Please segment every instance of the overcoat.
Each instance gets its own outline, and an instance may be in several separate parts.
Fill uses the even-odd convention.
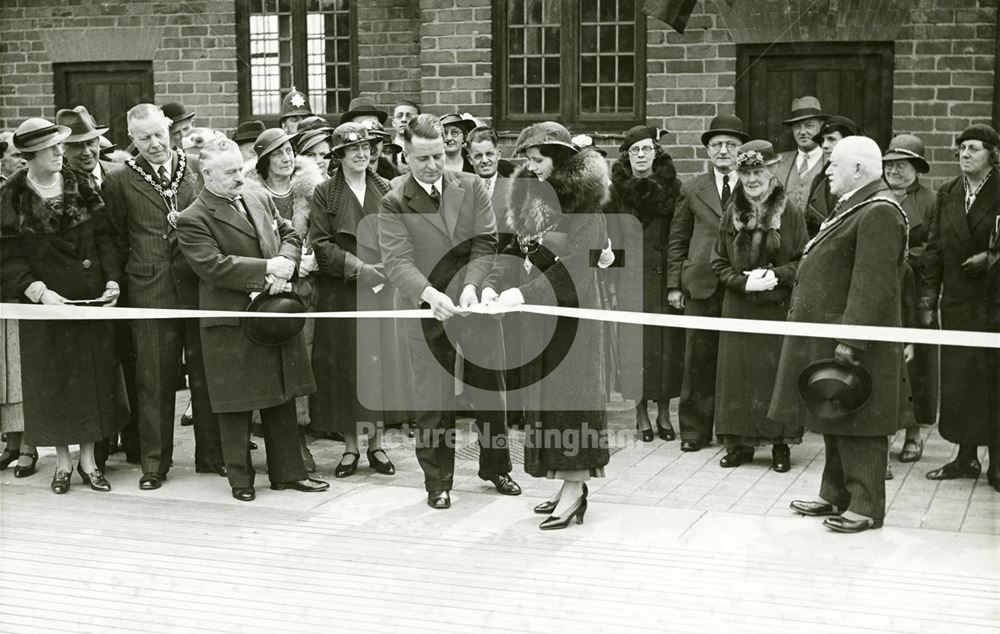
[[[199,307],[204,310],[244,311],[251,300],[250,294],[265,291],[266,260],[280,255],[289,258],[297,267],[301,256],[301,242],[290,222],[281,218],[269,197],[250,191],[243,197],[252,223],[229,201],[204,188],[193,204],[182,212],[177,224],[178,241],[182,252],[199,278]],[[241,412],[273,407],[314,391],[315,385],[302,333],[281,347],[263,347],[249,340],[241,328],[239,316],[199,319],[209,396],[214,413]]]
[[[742,187],[735,191],[729,201],[713,251],[712,266],[726,290],[723,302],[722,317],[728,318],[785,321],[799,258],[808,238],[804,220],[798,207],[788,200],[780,183],[773,179],[770,195],[755,209],[746,198]],[[753,445],[780,442],[799,442],[803,433],[802,421],[780,423],[767,419],[782,343],[781,336],[724,332],[720,336],[716,382],[715,430],[718,435],[739,437],[735,444]],[[770,291],[746,293],[747,276],[744,271],[763,269],[774,271],[779,286]]]
[[[608,177],[606,161],[596,151],[584,149],[562,166],[556,168],[546,181],[539,181],[522,166],[512,176],[505,226],[519,238],[507,247],[506,257],[499,258],[494,283],[496,290],[519,287],[527,303],[573,305],[583,308],[600,308],[597,269],[591,266],[591,250],[605,248],[607,230],[601,206],[608,201]],[[536,363],[543,378],[537,385],[537,407],[526,417],[524,466],[527,473],[540,478],[559,470],[598,470],[609,462],[606,434],[606,412],[607,394],[605,386],[604,329],[600,322],[588,320],[564,320],[576,328],[554,331],[549,346],[544,345],[545,318],[540,318],[538,329],[525,324],[523,337],[535,336]],[[541,234],[547,251],[533,248],[529,238]],[[565,344],[570,350],[562,360],[552,351]],[[532,265],[529,272],[524,269],[525,247]]]
[[[5,296],[25,300],[24,292],[32,282],[41,281],[51,290],[70,300],[93,299],[103,295],[107,281],[120,282],[121,274],[103,200],[88,178],[81,178],[67,166],[62,169],[63,189],[61,204],[48,205],[27,184],[27,169],[14,173],[0,191],[0,268]],[[53,446],[95,441],[111,436],[127,421],[128,413],[115,348],[112,321],[43,321],[27,320],[20,322],[19,335],[25,443],[38,446]]]
[[[904,216],[893,202],[864,202],[874,198],[894,199],[884,182],[874,181],[862,187],[843,203],[843,211],[808,243],[793,285],[788,320],[796,322],[901,327],[901,292],[907,228]],[[818,433],[852,436],[875,436],[892,434],[901,427],[900,421],[912,418],[909,387],[905,371],[901,343],[789,336],[784,339],[769,417],[781,423],[804,422],[807,428]],[[806,366],[815,361],[832,358],[837,343],[846,343],[856,350],[856,359],[873,375],[874,386],[871,398],[857,412],[838,420],[821,420],[809,412],[799,392],[799,377]]]
[[[987,331],[987,289],[985,272],[966,274],[961,265],[968,257],[987,251],[990,234],[1000,210],[1000,171],[995,166],[967,214],[965,208],[964,176],[948,181],[938,192],[937,213],[931,217],[924,273],[923,305],[932,308],[939,306],[941,327],[945,329]],[[988,349],[942,346],[941,351],[941,394],[939,430],[943,437],[956,444],[984,445],[988,443],[988,393],[991,388],[987,379],[987,366],[989,353]]]
[[[652,174],[646,178],[635,178],[627,159],[618,162],[613,166],[610,199],[606,207],[609,234],[613,247],[620,248],[641,242],[642,264],[641,284],[631,284],[617,278],[625,269],[611,267],[607,272],[617,291],[618,308],[627,311],[678,314],[682,312],[671,308],[667,302],[667,248],[674,211],[680,195],[681,185],[669,155],[663,154],[654,161]],[[646,398],[658,401],[667,401],[679,394],[683,371],[685,336],[684,329],[619,325],[618,331],[619,341],[618,353],[623,398],[636,400]],[[639,222],[624,222],[618,214],[630,216]]]

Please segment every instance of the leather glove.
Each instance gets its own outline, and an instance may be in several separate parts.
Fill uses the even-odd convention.
[[[846,366],[855,366],[860,364],[855,357],[855,351],[851,346],[842,343],[838,343],[834,352],[834,359],[838,364]]]

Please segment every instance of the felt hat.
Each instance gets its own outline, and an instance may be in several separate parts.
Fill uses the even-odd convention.
[[[22,152],[36,152],[46,148],[54,146],[62,142],[71,134],[71,129],[65,126],[54,124],[45,119],[37,117],[27,119],[18,126],[13,135],[13,144],[16,149]]]
[[[257,120],[243,122],[239,124],[230,138],[238,144],[255,141],[260,134],[265,131],[266,127],[262,121]]]
[[[261,133],[254,142],[253,148],[258,158],[262,158],[277,149],[286,142],[290,141],[294,137],[277,128],[270,128]]]
[[[742,171],[746,171],[762,167],[773,165],[780,162],[781,158],[774,150],[773,145],[769,142],[765,140],[752,140],[745,143],[737,149],[736,158],[737,170]]]
[[[930,168],[928,163],[924,157],[925,150],[923,142],[918,136],[910,134],[899,134],[890,141],[886,154],[882,158],[883,162],[902,160],[911,160],[918,173],[925,173],[929,172]]]
[[[818,418],[826,420],[838,420],[855,412],[865,405],[871,397],[873,385],[871,374],[861,364],[848,366],[838,363],[833,359],[824,359],[809,364],[800,375],[798,383],[799,391],[808,409]]]
[[[643,126],[641,125],[632,127],[626,132],[622,143],[619,147],[619,151],[625,152],[633,145],[637,142],[644,139],[651,139],[656,145],[662,137],[670,132],[665,129],[652,126]]]
[[[303,328],[306,320],[302,317],[291,318],[259,317],[241,317],[240,323],[244,333],[251,342],[264,347],[279,347],[293,340]],[[307,312],[306,306],[301,297],[295,292],[285,292],[276,294],[260,293],[252,300],[246,309],[248,313],[258,312],[299,314]]]
[[[988,125],[984,124],[973,124],[966,128],[956,139],[956,146],[967,140],[978,140],[995,148],[1000,146],[1000,136],[995,129]]]
[[[342,124],[352,121],[354,117],[366,115],[377,117],[379,122],[384,124],[388,117],[388,113],[377,108],[372,97],[368,96],[360,96],[351,100],[347,111],[341,115],[340,122]]]
[[[854,121],[846,117],[837,115],[833,115],[824,120],[818,133],[812,139],[817,145],[821,145],[823,140],[824,135],[834,132],[840,132],[842,137],[854,136],[859,134],[859,127]]]
[[[568,130],[559,123],[552,121],[546,121],[533,124],[523,129],[519,135],[515,144],[515,154],[520,154],[529,148],[544,145],[558,145],[579,151],[578,147],[572,143],[572,138]]]
[[[793,99],[790,116],[781,123],[789,126],[797,122],[813,118],[819,118],[823,119],[827,117],[823,112],[819,101],[816,97],[810,96],[805,96]]]
[[[161,109],[164,115],[171,119],[172,123],[177,123],[194,117],[196,113],[187,111],[187,110],[183,104],[176,102],[173,102],[162,105]]]
[[[331,139],[331,152],[353,145],[370,144],[372,140],[367,128],[359,122],[349,122],[339,125],[333,132]]]
[[[86,107],[82,105],[72,109],[60,109],[56,115],[56,124],[66,126],[71,130],[71,134],[64,140],[68,143],[81,142],[91,140],[104,134],[108,131],[107,127],[96,127],[93,118],[89,113]]]
[[[701,141],[703,145],[708,146],[711,138],[714,136],[722,134],[733,136],[739,139],[743,144],[751,139],[744,130],[744,125],[741,119],[735,115],[724,115],[715,116],[710,123],[709,129],[702,134]]]
[[[439,120],[442,127],[442,129],[447,126],[456,126],[462,129],[463,133],[467,135],[479,125],[474,119],[468,118],[458,113],[451,113],[442,116]]]

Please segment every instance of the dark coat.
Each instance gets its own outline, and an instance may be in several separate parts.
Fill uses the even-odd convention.
[[[803,213],[807,231],[810,238],[818,233],[820,226],[831,214],[837,202],[837,197],[830,192],[829,180],[825,173],[829,164],[824,161],[820,172],[814,178],[807,193],[807,201]]]
[[[494,287],[499,291],[518,286],[528,304],[558,304],[588,308],[601,307],[596,269],[591,266],[591,250],[606,247],[606,228],[601,206],[608,200],[607,165],[596,151],[583,150],[541,182],[521,168],[512,176],[505,228],[520,237],[522,243],[544,231],[544,245],[557,259],[540,249],[532,251],[530,273],[522,267],[525,257],[516,242],[508,246],[507,257],[499,258]],[[605,387],[604,330],[601,322],[586,320],[559,320],[575,329],[556,330],[549,346],[543,346],[544,333],[551,329],[551,318],[533,316],[538,326],[521,328],[522,336],[534,336],[538,373],[546,378],[533,386],[533,407],[526,420],[525,471],[539,478],[554,470],[584,470],[604,467],[610,459],[605,436],[607,392]],[[570,350],[561,360],[551,352],[563,344]],[[562,266],[568,275],[559,273]]]
[[[630,247],[641,242],[642,266],[641,285],[617,278],[626,269],[610,268],[607,273],[617,292],[617,308],[626,311],[679,314],[667,304],[667,286],[664,281],[667,270],[667,247],[675,207],[680,197],[681,185],[669,155],[665,154],[655,160],[652,174],[647,178],[634,178],[627,159],[617,162],[612,169],[611,197],[606,207],[609,237],[615,249],[625,249],[624,257],[628,259]],[[683,329],[620,325],[618,329],[621,390],[624,398],[636,400],[646,398],[658,401],[666,401],[679,394],[683,370],[685,338]],[[626,223],[624,215],[636,219]]]
[[[205,310],[243,311],[250,302],[250,293],[265,291],[266,260],[281,255],[298,265],[301,255],[301,242],[290,222],[281,218],[269,197],[252,192],[245,193],[244,200],[253,220],[253,226],[225,199],[203,189],[196,201],[182,213],[178,220],[177,237],[180,249],[199,278],[199,306]],[[201,318],[200,323],[204,362],[213,413],[240,412],[273,407],[314,391],[315,385],[302,334],[281,347],[263,347],[249,341],[240,325],[240,317]]]
[[[115,237],[127,276],[127,306],[144,308],[196,309],[198,281],[179,249],[176,234],[166,218],[170,210],[166,200],[134,170],[127,166],[109,174],[102,187],[102,194],[107,204]],[[188,164],[179,185],[176,197],[176,210],[182,211],[194,202],[199,190],[197,177]],[[135,159],[136,164],[149,175],[153,169],[143,157]],[[175,151],[173,160],[174,178],[179,168],[179,154]]]
[[[901,288],[905,258],[906,225],[904,216],[894,204],[879,201],[856,206],[875,197],[892,199],[892,195],[883,182],[875,181],[861,188],[846,201],[838,221],[831,223],[811,240],[799,265],[787,320],[800,322],[901,327]],[[848,436],[875,436],[892,434],[901,426],[899,422],[912,419],[901,343],[789,336],[784,339],[769,417],[784,424],[804,423],[811,431]],[[857,360],[868,369],[875,381],[872,397],[861,409],[844,419],[829,421],[814,417],[806,408],[798,389],[799,376],[807,365],[818,360],[832,358],[838,342],[855,347]]]
[[[710,265],[711,254],[723,213],[722,204],[714,179],[714,171],[710,171],[682,184],[681,197],[671,223],[667,252],[668,266],[666,284],[668,289],[681,289],[688,298],[707,299],[714,294],[718,286],[718,280]],[[735,191],[738,181],[734,172],[731,176],[732,187]]]
[[[922,305],[932,310],[939,305],[941,327],[945,329],[987,331],[987,278],[984,273],[966,274],[960,265],[970,256],[987,251],[990,235],[1000,211],[1000,170],[994,168],[968,213],[965,209],[964,176],[948,182],[938,191],[937,212],[931,219],[923,275]],[[962,444],[983,445],[988,443],[988,395],[991,389],[987,379],[988,349],[943,346],[941,350],[941,394],[939,430],[943,437],[952,442]]]
[[[772,191],[758,210],[754,210],[740,187],[731,197],[713,251],[712,266],[725,288],[722,316],[728,318],[785,321],[799,258],[808,238],[804,220],[799,209],[786,199],[782,186],[774,180]],[[782,343],[781,336],[720,332],[716,384],[715,430],[717,434],[740,437],[736,444],[754,445],[765,443],[800,441],[803,430],[802,422],[798,420],[783,424],[772,421],[767,416],[778,366]],[[748,293],[745,288],[748,276],[743,273],[755,269],[773,270],[778,280],[778,286],[770,291]]]
[[[102,295],[108,281],[120,282],[121,274],[105,207],[92,182],[63,167],[63,202],[57,209],[48,205],[27,185],[27,170],[16,171],[0,191],[0,269],[5,298],[26,301],[24,292],[33,282],[42,281],[49,289],[70,300],[93,299]],[[64,445],[95,441],[112,435],[127,421],[128,413],[123,404],[121,374],[116,358],[112,322],[92,321],[43,321],[27,320],[20,323],[21,364],[26,444],[42,446]]]

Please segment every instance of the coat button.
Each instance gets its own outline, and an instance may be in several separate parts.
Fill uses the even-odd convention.
[[[168,239],[168,235],[166,234],[162,234],[162,239],[166,240]]]
[[[92,265],[92,264],[91,260],[85,258],[82,262],[82,267],[85,269],[90,269]]]

